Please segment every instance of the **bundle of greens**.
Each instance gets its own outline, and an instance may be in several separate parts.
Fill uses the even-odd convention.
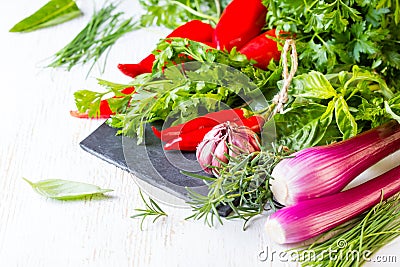
[[[76,91],[75,96],[76,103],[79,111],[95,115],[99,112],[101,98],[110,93],[114,94],[117,98],[108,99],[111,110],[117,113],[106,122],[111,126],[120,129],[119,134],[137,138],[141,144],[144,133],[144,124],[160,120],[165,120],[173,110],[179,110],[173,124],[178,124],[199,116],[201,111],[188,107],[205,107],[208,112],[215,111],[220,101],[231,107],[242,106],[245,102],[239,95],[244,95],[249,98],[258,94],[259,90],[267,94],[274,89],[275,85],[281,76],[281,67],[271,63],[270,70],[265,71],[254,67],[246,57],[233,50],[228,53],[191,40],[179,38],[174,38],[167,41],[162,40],[154,51],[156,55],[153,73],[141,74],[128,84],[117,84],[100,80],[100,85],[105,86],[107,90],[101,93],[84,90]],[[189,57],[192,69],[188,68],[184,70],[179,66],[175,67],[175,63],[182,63],[189,61]],[[243,74],[247,79],[239,81],[233,69]],[[123,89],[135,86],[135,91],[129,94],[122,93]],[[157,71],[162,68],[166,68],[164,72]],[[220,69],[219,65],[228,66]]]
[[[286,147],[291,151],[344,140],[394,119],[400,122],[400,89],[397,85],[400,81],[400,33],[397,29],[400,18],[400,8],[398,1],[378,0],[370,2],[358,0],[340,1],[266,1],[268,8],[265,27],[294,33],[298,56],[298,70],[290,85],[288,93],[289,97],[282,113],[278,113],[265,125],[266,129],[276,128],[276,139],[272,145],[280,151]],[[279,63],[271,61],[266,71],[255,67],[253,62],[234,49],[230,51],[219,50],[202,43],[180,38],[161,40],[153,52],[155,59],[152,72],[140,75],[127,85],[98,80],[106,90],[101,93],[83,90],[74,93],[78,110],[93,116],[99,113],[101,100],[111,93],[115,98],[107,98],[109,106],[114,113],[107,122],[111,126],[119,129],[119,134],[137,137],[139,144],[143,137],[145,124],[160,120],[166,120],[170,113],[177,110],[174,124],[179,124],[201,115],[199,110],[187,108],[200,105],[199,99],[212,99],[203,105],[210,111],[216,110],[215,102],[222,102],[233,108],[248,105],[238,94],[253,98],[258,90],[267,101],[272,101],[282,86],[283,57]],[[204,218],[211,224],[214,217],[218,218],[217,205],[230,205],[234,212],[232,218],[239,217],[246,220],[261,213],[267,203],[273,204],[268,182],[273,166],[282,155],[270,153],[263,149],[260,154],[244,155],[233,160],[220,170],[220,176],[209,182],[210,194],[206,196],[192,194],[195,219]],[[186,11],[175,21],[180,25],[180,20],[193,19],[198,9],[196,1],[185,8],[174,1],[168,1],[169,9],[182,8]],[[141,1],[147,8],[154,7],[150,17],[143,16],[143,25],[170,20],[153,6],[157,1]],[[237,77],[212,65],[222,64],[248,77],[250,81],[240,81],[238,87],[226,81],[237,81]],[[254,176],[260,176],[260,166],[265,170],[258,184],[253,184]],[[123,91],[130,87],[136,87],[134,92],[127,94]],[[186,68],[188,61],[198,63]],[[202,1],[208,7],[214,6],[207,1]],[[262,114],[270,110],[258,110]]]
[[[398,0],[374,0],[370,1],[360,0],[300,1],[302,0],[291,1],[285,0],[281,1],[263,0],[264,4],[268,6],[267,23],[268,27],[289,32],[296,34],[296,43],[299,53],[300,68],[305,72],[311,70],[320,71],[324,73],[334,73],[343,70],[349,71],[355,64],[364,67],[386,79],[390,87],[394,87],[399,83],[400,57],[400,33],[398,29],[400,21],[400,4]]]

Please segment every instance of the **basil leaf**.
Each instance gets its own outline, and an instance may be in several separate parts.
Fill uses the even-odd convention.
[[[73,0],[50,0],[50,1],[33,14],[19,22],[10,29],[10,32],[27,32],[36,30],[42,28],[57,25],[77,17],[81,15],[82,13]]]
[[[52,179],[44,180],[34,183],[30,181],[25,178],[22,178],[27,182],[28,182],[35,191],[43,196],[55,199],[62,200],[66,200],[81,199],[92,195],[101,194],[114,191],[110,189],[102,189],[95,185],[84,183],[72,181],[57,179]]]
[[[322,73],[314,71],[304,74],[298,76],[293,79],[293,85],[290,89],[290,95],[297,97],[311,98],[322,99],[328,99],[336,96],[337,95],[336,91],[326,77]]]
[[[343,139],[346,139],[353,136],[357,135],[358,128],[355,119],[351,113],[350,112],[349,107],[346,101],[343,97],[344,96],[340,96],[335,99],[335,112],[336,124],[337,124],[340,131],[343,135]]]
[[[266,128],[271,123],[275,123],[275,127],[277,134],[278,143],[287,146],[292,149],[296,150],[300,150],[304,148],[314,146],[320,143],[324,138],[326,132],[333,119],[334,103],[333,100],[328,103],[328,106],[312,103],[302,106],[298,106],[288,110],[283,114],[276,114],[273,119],[266,123]]]

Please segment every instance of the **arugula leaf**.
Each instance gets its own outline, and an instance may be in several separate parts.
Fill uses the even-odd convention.
[[[68,200],[81,199],[90,196],[98,194],[103,194],[114,190],[108,189],[101,189],[100,187],[90,184],[72,181],[57,179],[52,179],[44,180],[34,183],[25,178],[23,178],[26,182],[30,184],[33,189],[38,193],[46,197],[47,197],[59,200]]]
[[[35,13],[19,22],[15,25],[8,31],[13,32],[27,32],[36,30],[42,28],[56,25],[68,21],[81,15],[82,13],[73,0],[51,0],[38,10]]]

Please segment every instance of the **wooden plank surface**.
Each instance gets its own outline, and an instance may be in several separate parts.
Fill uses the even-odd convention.
[[[138,183],[133,176],[83,151],[78,143],[99,126],[103,120],[82,120],[70,117],[69,110],[74,109],[73,92],[80,89],[101,89],[95,84],[98,77],[120,82],[130,81],[116,69],[117,64],[135,62],[150,52],[157,40],[170,31],[158,28],[145,29],[131,33],[117,43],[110,53],[105,73],[101,74],[96,66],[87,79],[87,67],[74,69],[70,72],[44,68],[49,57],[71,40],[90,18],[95,2],[98,7],[102,1],[77,1],[85,16],[52,28],[21,34],[8,32],[12,25],[45,4],[46,0],[36,1],[20,0],[3,2],[1,10],[0,35],[0,58],[1,96],[0,113],[2,117],[0,136],[0,266],[75,266],[283,266],[295,266],[276,256],[285,249],[271,243],[264,231],[265,215],[253,221],[247,231],[242,231],[242,221],[225,221],[223,226],[208,227],[201,221],[184,220],[192,212],[178,200],[175,206],[160,204],[169,215],[153,224],[149,221],[144,223],[144,231],[139,230],[140,220],[130,218],[135,209],[143,206],[138,194],[139,188]],[[95,198],[82,201],[55,201],[35,194],[21,177],[35,181],[43,179],[54,178],[73,180],[91,183],[115,190],[106,198]],[[398,266],[400,241],[396,240],[380,251],[380,255],[397,255],[397,263],[385,264],[379,262],[379,266]],[[136,16],[141,12],[136,1],[122,1],[121,7],[130,16]],[[144,184],[146,191],[168,201],[175,201],[171,196],[158,193]],[[269,253],[275,251],[275,258],[266,260],[261,252],[268,249]],[[395,155],[385,163],[388,168],[398,161],[399,155]],[[378,266],[378,263],[370,263],[365,266]]]

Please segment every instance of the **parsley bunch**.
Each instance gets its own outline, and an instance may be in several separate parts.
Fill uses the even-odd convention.
[[[328,73],[350,70],[354,64],[377,73],[385,78],[390,87],[395,87],[400,81],[400,33],[399,29],[400,19],[400,2],[396,0],[374,0],[370,1],[360,0],[332,0],[328,1],[300,0],[285,0],[279,1],[263,0],[268,7],[267,22],[268,27],[296,34],[296,44],[298,49],[300,66],[304,71],[313,70]]]

